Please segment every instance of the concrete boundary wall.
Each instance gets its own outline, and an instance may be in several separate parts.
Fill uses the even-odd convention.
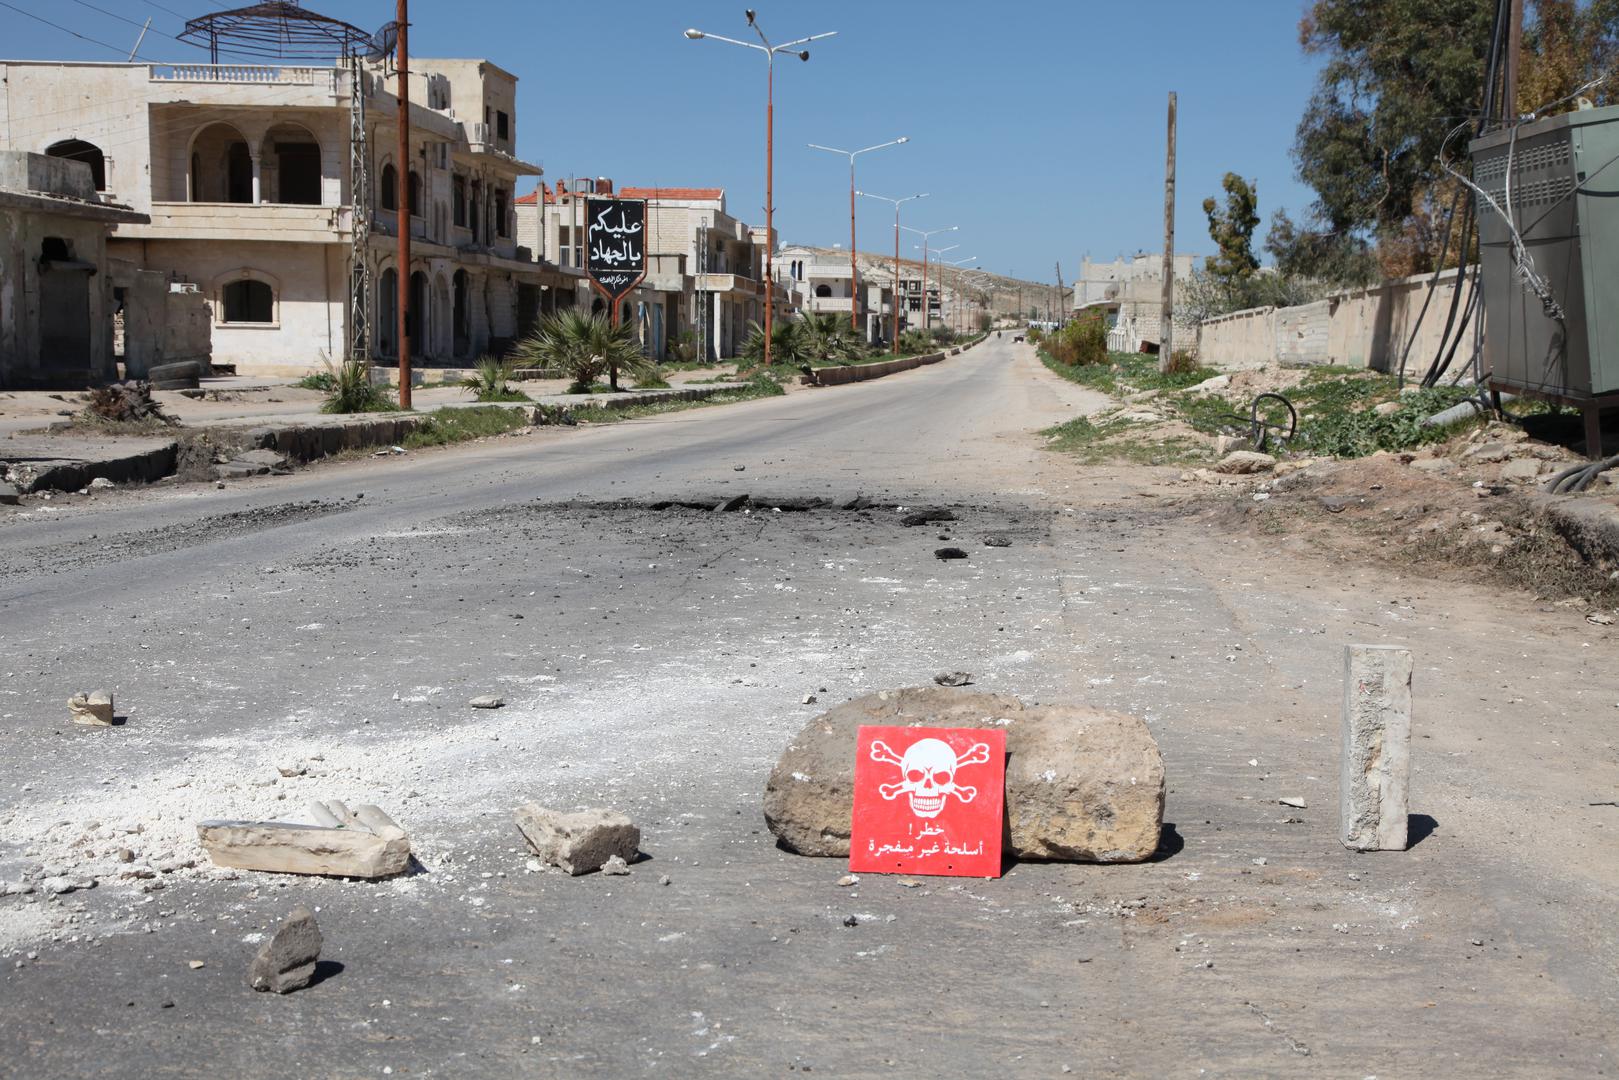
[[[841,385],[880,378],[942,361],[947,354],[940,352],[868,364],[816,369],[815,378],[818,384],[824,386]]]
[[[1336,292],[1316,303],[1288,308],[1267,307],[1235,312],[1202,322],[1198,332],[1199,359],[1208,366],[1227,371],[1274,366],[1335,365],[1395,371],[1416,327],[1407,367],[1424,370],[1439,348],[1450,306],[1458,288],[1458,270],[1443,271],[1425,316],[1417,323],[1433,275],[1421,275],[1382,282],[1368,288]]]

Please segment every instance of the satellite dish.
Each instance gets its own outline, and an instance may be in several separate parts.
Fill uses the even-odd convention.
[[[393,56],[396,50],[398,38],[398,22],[388,22],[372,36],[369,49],[366,54],[366,60],[373,62],[381,62]]]

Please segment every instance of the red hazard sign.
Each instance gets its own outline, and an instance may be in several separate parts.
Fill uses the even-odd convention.
[[[949,729],[863,726],[858,730],[850,856],[851,871],[981,877],[1000,876],[1005,764],[1005,733],[999,729]]]

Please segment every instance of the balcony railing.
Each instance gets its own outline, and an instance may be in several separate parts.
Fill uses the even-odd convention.
[[[151,64],[149,68],[149,81],[165,83],[176,82],[249,85],[335,86],[339,71],[335,68],[299,66],[172,64]]]

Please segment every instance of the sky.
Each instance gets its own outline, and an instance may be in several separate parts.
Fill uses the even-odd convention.
[[[928,230],[957,226],[932,242],[997,273],[1050,282],[1059,259],[1070,282],[1081,260],[1162,251],[1165,118],[1168,91],[1179,92],[1177,251],[1207,256],[1213,249],[1201,203],[1231,170],[1257,182],[1262,225],[1282,205],[1298,213],[1313,197],[1298,181],[1288,153],[1317,68],[1298,48],[1297,25],[1305,0],[1028,0],[990,4],[960,0],[818,0],[814,3],[760,3],[757,20],[774,44],[834,30],[838,36],[811,44],[809,62],[781,55],[776,62],[775,159],[776,228],[782,243],[848,244],[848,158],[807,149],[811,142],[853,150],[908,135],[910,143],[862,155],[856,168],[859,188],[892,197],[928,193],[904,207],[903,223]],[[642,0],[499,3],[492,0],[418,1],[412,6],[411,53],[421,57],[485,57],[519,76],[518,151],[548,176],[608,176],[620,186],[723,186],[731,214],[763,225],[766,61],[761,52],[681,35],[687,26],[742,40],[753,39],[741,5],[710,0]],[[175,39],[183,19],[234,4],[199,0],[8,0],[0,9],[0,54],[13,59],[122,60],[148,16],[154,21],[139,56],[154,61],[207,59]],[[371,30],[394,17],[394,0],[315,0],[306,6]],[[857,222],[862,250],[892,251],[893,211],[889,204],[861,198]],[[906,233],[901,252],[909,257],[920,238]]]

